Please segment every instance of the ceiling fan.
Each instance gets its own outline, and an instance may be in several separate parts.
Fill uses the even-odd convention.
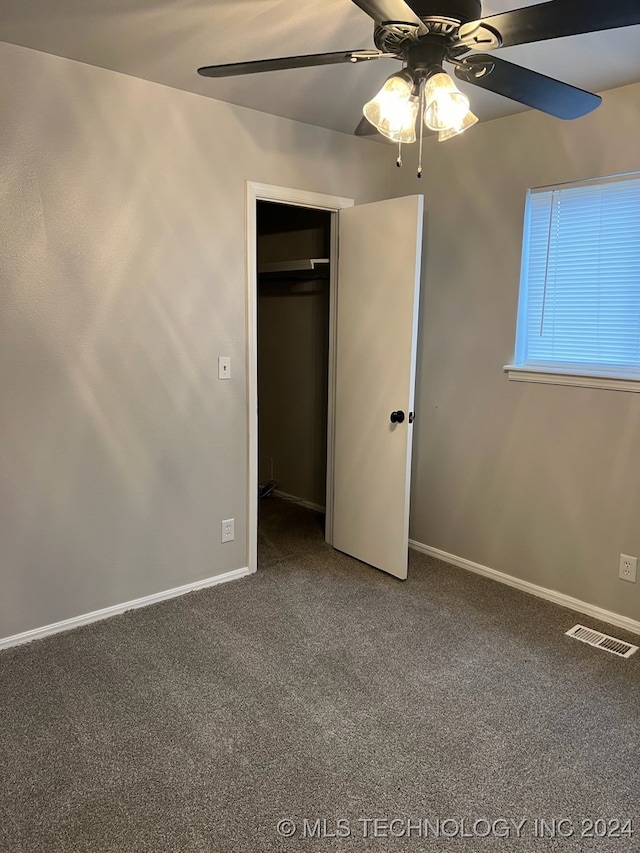
[[[601,103],[599,96],[499,58],[488,52],[504,47],[640,24],[640,0],[554,0],[482,18],[480,0],[352,0],[375,21],[373,38],[376,49],[332,52],[200,67],[197,73],[209,77],[223,77],[348,62],[356,64],[382,58],[394,58],[403,62],[403,68],[389,77],[376,97],[363,107],[364,116],[355,131],[358,136],[378,132],[399,143],[416,141],[416,119],[420,113],[420,140],[423,126],[437,132],[441,142],[460,133],[478,121],[469,108],[469,101],[443,69],[443,62],[451,63],[456,77],[472,85],[489,90],[561,119],[574,119],[587,114]]]

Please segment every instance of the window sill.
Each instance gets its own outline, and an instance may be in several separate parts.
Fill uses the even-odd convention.
[[[608,375],[559,369],[524,367],[512,365],[505,365],[504,369],[508,376],[509,380],[514,381],[585,387],[634,392],[640,392],[640,379],[621,374],[616,375],[612,374]]]

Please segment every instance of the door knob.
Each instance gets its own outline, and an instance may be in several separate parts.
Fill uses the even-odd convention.
[[[405,419],[405,415],[403,411],[399,410],[391,413],[390,418],[391,423],[402,423]]]

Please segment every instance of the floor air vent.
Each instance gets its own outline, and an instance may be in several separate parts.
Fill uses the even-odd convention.
[[[595,630],[586,627],[581,625],[576,625],[565,633],[570,636],[591,645],[605,650],[624,658],[628,658],[638,650],[638,646],[633,645]]]

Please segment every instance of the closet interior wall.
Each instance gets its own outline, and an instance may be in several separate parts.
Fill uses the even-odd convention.
[[[309,259],[329,259],[331,213],[269,202],[258,202],[257,218],[258,274],[258,447],[259,483],[277,480],[277,491],[323,509],[326,495],[327,420],[329,332],[329,264],[320,264],[314,269],[274,272],[272,267],[281,263],[291,266],[292,261],[306,262],[307,268]]]

